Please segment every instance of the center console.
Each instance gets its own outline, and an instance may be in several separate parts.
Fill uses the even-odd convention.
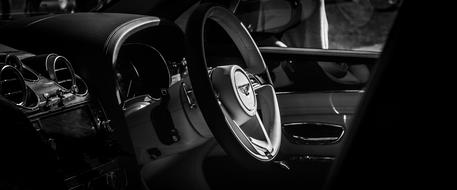
[[[127,185],[126,174],[120,166],[117,158],[122,153],[113,135],[116,130],[110,124],[110,119],[106,116],[105,111],[96,97],[91,95],[90,90],[83,79],[76,74],[70,61],[61,55],[51,53],[49,54],[36,55],[20,51],[0,51],[0,95],[7,99],[25,113],[44,143],[53,149],[58,162],[59,172],[63,177],[67,189],[122,189]]]

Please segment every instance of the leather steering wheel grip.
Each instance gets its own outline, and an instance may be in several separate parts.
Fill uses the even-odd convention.
[[[275,93],[271,85],[271,80],[266,66],[258,48],[249,33],[239,20],[229,11],[224,8],[216,6],[213,4],[202,4],[199,8],[195,10],[189,19],[186,31],[189,43],[189,62],[188,67],[190,79],[193,87],[194,93],[203,115],[211,131],[218,142],[226,152],[243,165],[253,168],[257,168],[262,169],[266,163],[270,163],[275,157],[279,151],[281,136],[280,115]],[[248,76],[254,76],[263,75],[265,84],[259,84],[262,88],[253,88],[251,81],[249,84],[253,94],[259,99],[259,110],[255,107],[254,113],[248,121],[244,121],[246,126],[237,126],[236,120],[229,116],[235,116],[229,112],[232,105],[227,105],[227,102],[222,100],[217,91],[218,85],[214,81],[215,76],[209,76],[209,73],[216,69],[225,69],[226,71],[224,76],[217,76],[217,80],[226,80],[228,85],[232,85],[233,89],[231,93],[238,93],[238,86],[234,84],[233,80],[235,70],[246,73],[247,80],[243,78],[243,81],[250,81]],[[205,25],[207,20],[211,20],[218,24],[229,36],[239,51],[247,67],[242,69],[236,65],[212,68],[208,68],[208,62],[205,48],[205,29]],[[258,141],[248,136],[242,130],[254,127],[254,125],[260,126],[266,139],[266,149],[271,149],[266,152],[264,157],[255,156],[252,151],[248,150],[247,146],[255,146]],[[240,136],[246,136],[241,138],[250,141],[245,144],[240,140]],[[239,131],[242,135],[236,135]],[[264,125],[269,126],[267,130]],[[238,102],[241,106],[243,103]]]

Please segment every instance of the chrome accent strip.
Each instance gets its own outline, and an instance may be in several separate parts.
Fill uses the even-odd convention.
[[[105,53],[107,56],[111,56],[111,63],[113,67],[116,62],[119,51],[124,41],[131,35],[137,31],[145,28],[150,27],[158,26],[161,20],[157,17],[146,16],[148,17],[143,17],[132,20],[121,25],[116,28],[109,36],[105,43]],[[119,88],[118,85],[116,91],[116,95],[118,102],[118,104],[122,104],[122,99],[119,92]]]
[[[113,33],[111,33],[107,40],[105,44],[105,51],[106,55],[111,55],[112,57],[111,61],[114,66],[115,61],[116,62],[118,54],[122,44],[129,36],[135,32],[148,27],[154,26],[158,26],[161,20],[157,17],[153,17],[147,16],[149,17],[143,17],[136,19],[130,21],[126,23],[121,25],[115,29]]]
[[[333,90],[335,91],[330,90],[328,91],[312,91],[308,92],[292,91],[276,91],[276,95],[280,95],[295,94],[304,94],[321,93],[334,93],[332,94],[341,93],[361,93],[361,94],[365,93],[365,90]]]
[[[289,160],[300,160],[298,161],[302,160],[305,161],[303,160],[318,161],[333,161],[337,158],[330,156],[323,156],[301,155],[295,155],[288,159]]]
[[[38,19],[30,23],[28,23],[26,27],[29,27],[40,22],[50,19],[55,17],[62,16],[62,14],[54,14],[56,15],[52,15],[42,18]]]
[[[297,136],[292,134],[287,134],[289,133],[285,132],[286,136],[289,136],[295,139],[301,140],[304,141],[304,144],[315,144],[313,143],[320,144],[332,144],[337,143],[341,140],[345,133],[346,129],[346,127],[342,125],[329,123],[315,122],[295,122],[291,123],[287,123],[283,124],[283,128],[288,126],[305,125],[309,125],[326,126],[338,128],[341,128],[342,130],[341,134],[337,137],[325,137],[309,138]]]
[[[72,65],[68,59],[63,56],[55,54],[49,54],[46,58],[46,69],[48,72],[51,80],[52,80],[60,87],[68,91],[72,91],[72,90],[76,84],[75,73],[73,68]],[[57,78],[56,69],[56,64],[59,59],[63,59],[63,60],[65,63],[67,69],[70,73],[71,77],[72,78],[64,80],[60,80]],[[60,81],[67,82],[70,80],[72,84],[70,88],[68,89],[61,85]],[[54,57],[53,58],[52,63],[48,60],[51,56],[56,56]],[[53,65],[51,67],[50,63],[51,64]]]
[[[37,93],[31,88],[27,85],[27,81],[26,80],[26,85],[27,93],[30,92],[31,92],[32,95],[36,98],[37,102],[35,105],[31,106],[30,107],[25,105],[26,104],[22,105],[18,105],[20,108],[28,110],[37,110],[40,104],[40,99]],[[28,96],[30,95],[29,93]]]
[[[74,94],[77,96],[78,96],[82,97],[87,95],[89,91],[89,88],[87,84],[81,77],[76,74],[75,75],[75,83],[76,81],[76,80],[80,80],[81,83],[86,87],[86,91],[82,93],[79,91],[80,89],[78,88],[78,92]]]
[[[8,69],[12,69],[12,70],[16,76],[17,77],[16,80],[18,79],[22,82],[19,83],[22,84],[21,89],[23,92],[22,101],[17,103],[15,102],[13,103],[19,106],[24,106],[28,97],[27,89],[27,85],[25,84],[25,80],[23,76],[22,77],[22,73],[13,66],[9,65],[1,65],[0,72],[0,79],[3,77],[1,77],[4,71]],[[1,88],[4,82],[10,82],[6,80],[5,81],[1,80],[0,81],[0,88],[1,92],[3,90]],[[12,102],[14,102],[13,101],[5,97],[7,99]]]
[[[192,109],[196,108],[197,104],[195,103],[195,99],[193,97],[193,89],[187,87],[186,83],[184,82],[180,84],[182,85],[181,86],[185,96],[190,110],[194,110]]]
[[[333,56],[340,56],[356,58],[363,58],[378,59],[380,56],[380,52],[366,51],[354,51],[346,50],[324,49],[318,49],[306,48],[276,47],[258,47],[262,54],[263,53],[290,54],[305,55]]]

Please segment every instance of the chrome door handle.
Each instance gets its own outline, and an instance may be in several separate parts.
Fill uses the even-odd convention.
[[[284,134],[288,140],[295,144],[333,144],[339,142],[344,135],[345,127],[341,125],[328,123],[310,122],[297,122],[293,123],[289,123],[283,124],[283,130]]]

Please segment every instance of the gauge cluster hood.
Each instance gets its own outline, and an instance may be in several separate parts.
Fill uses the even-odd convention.
[[[184,44],[184,35],[180,28],[173,23],[156,17],[131,14],[109,13],[76,13],[74,14],[66,14],[50,15],[38,17],[32,17],[21,20],[16,20],[0,26],[0,43],[19,49],[36,54],[40,54],[52,52],[66,56],[73,63],[75,71],[79,73],[90,83],[89,86],[102,87],[100,94],[102,94],[108,90],[104,89],[111,84],[113,91],[115,86],[114,82],[113,65],[116,61],[118,52],[123,43],[131,36],[135,36],[135,40],[147,43],[155,43],[154,46],[163,50],[165,58],[175,56],[183,57],[185,53],[185,45],[181,45],[177,46],[172,44]],[[140,37],[138,37],[137,33],[141,33]]]

